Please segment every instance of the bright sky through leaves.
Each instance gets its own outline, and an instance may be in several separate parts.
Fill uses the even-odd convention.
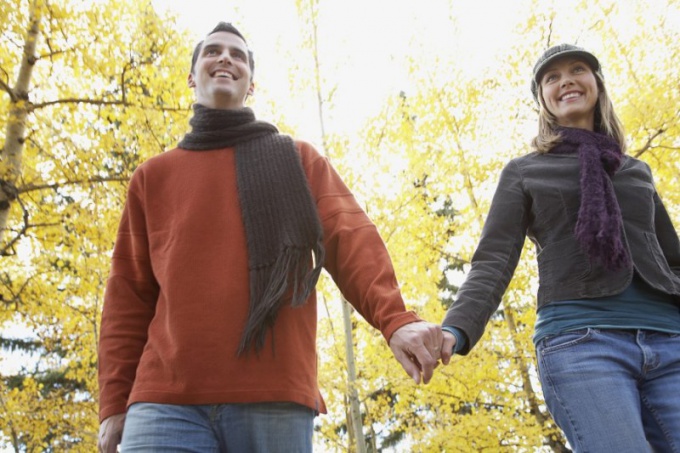
[[[494,64],[495,54],[504,44],[517,19],[522,1],[489,0],[485,1],[464,0],[456,5],[456,17],[451,20],[449,2],[433,0],[417,2],[401,0],[386,3],[378,0],[347,0],[340,2],[321,2],[319,43],[322,62],[326,70],[326,78],[338,84],[333,115],[337,132],[354,133],[370,115],[374,114],[386,97],[402,91],[416,91],[409,81],[406,58],[422,58],[423,64],[430,64],[435,59],[453,55],[464,60],[471,74]],[[233,22],[245,36],[255,55],[256,103],[263,89],[280,104],[286,104],[286,99],[295,95],[290,92],[285,70],[299,55],[298,19],[294,1],[264,0],[227,2],[215,0],[199,0],[184,2],[169,0],[152,0],[158,10],[177,14],[177,24],[189,30],[197,42],[221,20]],[[299,119],[302,134],[314,136],[317,122]],[[313,99],[300,108],[314,116]]]

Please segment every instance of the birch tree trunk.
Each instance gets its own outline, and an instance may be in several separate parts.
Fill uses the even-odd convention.
[[[345,334],[345,344],[347,365],[348,381],[349,417],[350,435],[350,443],[353,439],[357,453],[366,453],[366,445],[361,415],[360,403],[356,386],[356,372],[353,341],[353,337],[351,315],[351,308],[348,302],[343,299],[342,303],[344,328]]]
[[[22,155],[25,139],[24,134],[26,127],[26,122],[30,107],[29,96],[28,96],[32,73],[36,60],[35,52],[40,30],[43,6],[40,0],[30,1],[29,21],[25,37],[23,54],[17,79],[14,88],[2,83],[4,89],[10,97],[11,102],[6,130],[6,140],[0,156],[0,244],[3,240],[8,221],[11,204],[16,199],[18,191],[16,184],[21,177]]]
[[[366,453],[366,442],[363,432],[360,404],[356,387],[356,364],[354,355],[353,334],[351,315],[351,308],[348,302],[342,298],[342,304],[346,357],[348,374],[347,378],[348,394],[346,399],[349,403],[347,424],[350,435],[350,450],[353,443],[356,447],[356,453]],[[298,0],[297,5],[298,12],[304,16],[310,28],[308,32],[307,43],[312,54],[313,62],[313,81],[317,104],[317,112],[320,130],[322,153],[328,157],[328,135],[325,123],[325,105],[327,98],[322,85],[322,74],[318,42],[318,22],[319,0]]]

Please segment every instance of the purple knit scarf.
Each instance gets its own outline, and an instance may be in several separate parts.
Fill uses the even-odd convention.
[[[617,270],[630,266],[631,262],[627,249],[622,240],[622,217],[611,179],[619,168],[624,158],[620,147],[612,138],[603,134],[576,128],[561,128],[557,130],[563,141],[552,149],[551,153],[561,154],[578,152],[580,171],[580,179],[581,197],[575,234],[591,261],[599,263],[609,270]]]

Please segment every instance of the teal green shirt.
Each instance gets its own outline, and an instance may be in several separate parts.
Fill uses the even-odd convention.
[[[590,327],[608,329],[642,329],[672,333],[680,333],[680,306],[674,296],[655,290],[645,283],[641,278],[634,274],[631,284],[619,295],[588,299],[555,301],[544,306],[538,311],[533,340],[535,345],[543,338],[547,336]]]

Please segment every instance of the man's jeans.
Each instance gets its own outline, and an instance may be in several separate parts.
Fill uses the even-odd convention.
[[[207,405],[176,405],[145,403],[138,403],[131,405],[127,413],[120,452],[171,453],[281,452],[294,452],[307,453],[312,451],[313,420],[316,413],[311,409],[294,403],[275,403]]]
[[[640,330],[612,330],[591,328],[544,338],[537,344],[539,374],[547,406],[557,424],[564,432],[574,452],[616,453],[667,452],[680,452],[680,335]]]

